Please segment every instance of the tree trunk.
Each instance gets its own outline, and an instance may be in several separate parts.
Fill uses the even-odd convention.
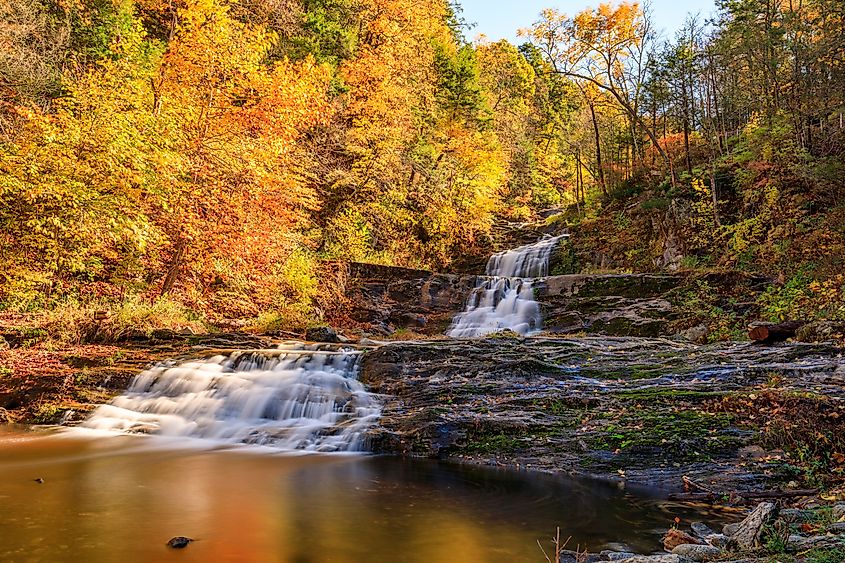
[[[164,296],[170,292],[177,281],[181,268],[186,248],[186,243],[181,239],[177,244],[168,266],[168,270],[164,279],[160,296]]]
[[[800,321],[787,321],[779,324],[765,323],[759,324],[752,326],[749,332],[749,339],[763,343],[768,343],[781,342],[796,336],[797,330],[807,323]]]
[[[594,131],[596,152],[597,169],[599,182],[603,195],[608,196],[602,158],[600,133],[594,106],[593,102],[588,99],[588,104],[590,111]]]

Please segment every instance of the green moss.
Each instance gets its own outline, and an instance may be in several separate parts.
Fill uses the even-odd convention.
[[[744,440],[726,433],[730,428],[732,420],[730,416],[725,414],[712,414],[691,410],[675,412],[653,409],[642,409],[638,410],[625,410],[622,414],[611,415],[616,417],[611,424],[606,425],[602,430],[602,434],[592,440],[592,445],[595,449],[629,451],[640,449],[659,448],[676,459],[701,460],[708,460],[712,454],[741,444]]]
[[[69,410],[63,404],[51,402],[44,402],[37,405],[28,421],[33,424],[54,424],[60,421],[64,411]]]
[[[717,399],[725,395],[725,392],[712,391],[706,392],[681,389],[654,387],[655,388],[621,391],[615,393],[614,396],[620,399],[646,401],[694,400]]]
[[[520,446],[520,440],[516,437],[512,435],[506,435],[503,431],[502,433],[477,437],[468,442],[464,449],[469,453],[487,454],[500,453],[511,453],[517,450]]]

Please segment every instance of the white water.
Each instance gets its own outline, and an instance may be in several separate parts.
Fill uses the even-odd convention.
[[[375,397],[367,392],[357,378],[360,352],[287,342],[276,350],[240,352],[203,359],[156,366],[138,374],[125,394],[114,399],[111,404],[99,407],[82,426],[89,429],[203,439],[232,444],[256,444],[282,450],[299,450],[325,452],[360,451],[364,449],[365,432],[377,422],[381,408]]]
[[[542,317],[539,305],[534,298],[535,278],[548,276],[549,257],[564,235],[542,239],[536,243],[495,254],[489,259],[486,268],[486,278],[481,279],[469,297],[465,311],[455,317],[446,335],[456,338],[473,338],[508,329],[525,336],[542,330]]]

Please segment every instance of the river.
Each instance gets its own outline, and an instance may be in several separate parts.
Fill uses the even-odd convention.
[[[145,562],[149,561],[364,562],[487,562],[544,561],[537,539],[550,551],[548,539],[560,525],[562,538],[594,550],[625,544],[640,551],[657,550],[661,533],[678,513],[646,491],[631,492],[605,482],[554,477],[539,474],[379,456],[343,454],[279,454],[258,446],[211,448],[206,442],[143,436],[88,437],[52,431],[5,428],[0,437],[0,559],[5,562],[50,561]],[[197,539],[184,550],[169,549],[165,544],[171,537],[181,535]]]

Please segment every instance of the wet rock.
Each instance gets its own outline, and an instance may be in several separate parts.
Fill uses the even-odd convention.
[[[189,543],[190,543],[196,540],[182,536],[179,536],[171,538],[166,545],[171,548],[180,549],[187,547]]]
[[[758,464],[737,464],[739,450],[756,439],[756,434],[705,411],[706,402],[727,392],[755,389],[774,372],[782,375],[784,388],[799,389],[809,371],[825,375],[836,368],[838,348],[795,346],[764,348],[746,344],[696,346],[662,339],[587,337],[566,339],[540,338],[487,338],[474,341],[449,340],[391,343],[367,352],[362,360],[360,378],[372,391],[386,397],[379,430],[372,443],[377,452],[484,463],[494,458],[497,464],[511,466],[519,464],[544,471],[616,476],[621,468],[628,484],[676,484],[685,475],[723,491],[765,487],[767,477]],[[835,398],[844,394],[832,386],[823,389]],[[684,417],[665,414],[684,411]],[[699,461],[706,456],[714,461]]]
[[[705,524],[700,522],[692,522],[691,527],[693,534],[703,541],[707,540],[709,536],[715,535],[715,532]]]
[[[717,559],[723,551],[717,547],[707,545],[687,544],[682,544],[675,547],[672,551],[673,554],[683,556],[698,562],[711,561]]]
[[[592,554],[568,550],[564,550],[560,552],[560,557],[556,560],[560,563],[599,563],[603,561],[603,557],[597,554]]]
[[[46,481],[42,478],[41,477],[33,479],[33,481],[39,484],[42,484]]]
[[[636,556],[637,554],[630,552],[625,552],[608,550],[604,550],[600,552],[601,557],[606,561],[622,561]]]
[[[746,551],[754,549],[760,546],[763,529],[777,518],[778,507],[773,503],[764,502],[759,504],[739,525],[734,534],[732,534],[728,544],[729,548]]]
[[[342,342],[341,341],[338,334],[333,328],[325,326],[320,327],[312,327],[307,329],[306,332],[305,337],[307,341],[315,342],[336,343]]]
[[[663,539],[663,544],[665,549],[670,552],[674,550],[674,548],[680,545],[691,544],[702,544],[699,540],[687,533],[673,528],[667,532]]]

